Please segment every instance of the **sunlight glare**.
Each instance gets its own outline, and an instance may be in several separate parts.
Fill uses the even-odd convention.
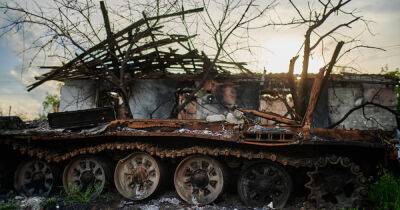
[[[300,48],[302,44],[303,40],[303,36],[296,34],[285,34],[287,35],[274,36],[267,39],[263,46],[265,47],[265,51],[264,55],[262,59],[264,64],[266,67],[268,72],[273,73],[287,72],[289,64],[290,59],[296,55]],[[314,56],[310,57],[309,70],[310,73],[315,73],[324,65],[323,58],[316,52]],[[302,58],[303,48],[299,53],[299,57],[296,62],[295,69],[295,74],[299,74],[301,72],[302,62]]]

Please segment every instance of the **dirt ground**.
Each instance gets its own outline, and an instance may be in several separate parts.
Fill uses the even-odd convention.
[[[194,205],[190,205],[181,200],[177,194],[173,191],[168,191],[145,201],[138,202],[125,199],[115,192],[109,192],[97,199],[93,203],[87,204],[71,204],[67,205],[63,204],[63,198],[58,197],[57,202],[45,208],[51,210],[56,210],[60,209],[65,210],[112,210],[116,209],[121,210],[262,210],[274,209],[267,206],[255,208],[246,207],[241,202],[239,198],[236,194],[231,194],[227,193],[218,201],[212,204],[203,206]],[[24,198],[17,196],[15,200],[16,200],[20,209],[41,210],[45,204],[45,198],[38,197]],[[291,210],[294,209],[301,209],[303,201],[299,200],[293,201],[293,200],[288,203],[285,209]]]
[[[105,209],[134,210],[173,210],[177,209],[192,210],[254,210],[262,210],[273,209],[267,206],[255,208],[250,208],[243,205],[239,199],[238,195],[234,194],[225,193],[223,197],[218,201],[212,204],[203,206],[190,205],[181,200],[177,194],[173,191],[169,191],[157,196],[152,199],[146,201],[138,202],[128,200],[118,195],[113,193],[112,196],[116,196],[107,203],[99,203],[94,206],[95,209]],[[295,201],[290,201],[285,209],[291,210],[294,209],[300,209],[302,206],[302,201],[298,199]]]

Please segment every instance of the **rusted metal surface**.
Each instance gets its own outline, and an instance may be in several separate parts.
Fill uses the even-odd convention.
[[[14,149],[20,153],[24,154],[51,162],[58,162],[68,160],[82,154],[95,154],[106,151],[139,150],[160,157],[183,157],[193,154],[204,154],[216,156],[228,156],[252,159],[274,159],[275,154],[265,152],[255,153],[250,151],[235,149],[229,146],[221,147],[222,143],[227,143],[233,146],[241,145],[256,146],[260,149],[310,146],[338,145],[369,148],[388,148],[392,145],[383,140],[390,138],[390,132],[331,129],[314,128],[310,130],[310,136],[308,140],[303,137],[302,128],[295,126],[283,126],[279,127],[248,124],[238,125],[220,122],[211,123],[198,120],[118,120],[105,125],[90,129],[77,132],[46,130],[43,134],[34,129],[18,134],[3,135],[1,143],[12,145]],[[66,147],[62,151],[55,148],[37,146],[36,141],[45,143],[49,146],[54,142],[64,143],[68,145],[74,142],[97,142],[92,146],[84,146],[74,149]],[[165,149],[173,145],[168,143],[172,139],[189,146],[186,148]],[[157,146],[147,143],[145,139],[155,139],[162,144]],[[215,147],[199,147],[202,141],[209,143],[215,143]],[[193,145],[193,140],[196,140],[196,146]]]
[[[29,139],[31,141],[69,141],[67,142],[84,140],[89,142],[95,140],[110,137],[183,137],[179,140],[184,141],[191,138],[207,141],[215,141],[238,142],[242,144],[250,144],[264,146],[280,146],[297,144],[302,143],[305,139],[301,128],[294,126],[282,126],[278,128],[274,126],[256,125],[244,124],[246,125],[238,125],[220,122],[211,123],[198,120],[117,120],[105,125],[90,129],[74,132],[62,130],[39,130],[31,129],[16,131],[5,132],[1,134],[3,139],[0,142],[8,140],[12,142],[23,142]],[[377,143],[382,144],[386,139],[390,140],[393,136],[392,132],[386,132],[378,130],[367,130],[369,131],[336,129],[313,128],[310,131],[312,141],[309,144],[340,144],[346,142],[350,145],[354,143],[355,145]]]
[[[197,155],[193,155],[188,157],[181,161],[176,170],[174,176],[174,182],[175,188],[179,196],[188,203],[192,204],[196,204],[205,205],[210,203],[214,201],[220,197],[226,184],[227,173],[220,162],[208,156]]]
[[[14,150],[22,154],[27,155],[48,161],[49,162],[58,162],[68,160],[79,155],[95,154],[107,151],[138,151],[147,152],[148,154],[162,158],[173,158],[184,157],[189,155],[200,154],[214,156],[227,156],[248,159],[266,159],[279,162],[284,165],[289,164],[296,167],[305,166],[309,163],[304,162],[304,159],[300,159],[292,157],[277,155],[277,153],[273,153],[262,151],[257,151],[257,152],[229,147],[211,147],[193,146],[184,148],[168,149],[153,144],[136,141],[138,142],[126,143],[120,142],[104,143],[91,146],[87,146],[76,149],[72,149],[67,151],[59,152],[26,144],[27,143],[17,143],[14,141],[8,141],[7,143],[12,145]],[[303,145],[309,144],[310,145],[326,145],[326,142],[321,142],[310,141],[306,142],[303,142]],[[271,144],[267,146],[295,146],[300,143],[291,143],[289,144]],[[266,146],[256,142],[250,142],[248,143],[260,146]]]
[[[321,90],[323,80],[325,71],[325,68],[322,68],[317,75],[314,80],[313,86],[312,87],[309,101],[305,114],[303,121],[303,133],[304,139],[309,140],[310,138],[310,131],[312,122],[312,118],[315,108],[317,104],[319,95]]]
[[[260,148],[277,147],[286,148],[290,146],[323,145],[336,144],[376,147],[384,145],[380,143],[374,143],[377,136],[371,135],[371,133],[383,135],[380,131],[373,132],[367,131],[332,129],[310,129],[310,136],[323,136],[326,140],[313,139],[306,141],[298,137],[286,142],[277,141],[271,142],[255,141],[251,138],[244,138],[238,134],[245,134],[243,129],[236,128],[232,125],[229,137],[222,135],[218,136],[209,129],[220,130],[221,123],[213,127],[201,121],[163,120],[152,120],[148,121],[134,120],[132,121],[115,121],[105,129],[104,133],[88,134],[85,138],[80,135],[81,139],[96,139],[108,137],[172,137],[187,137],[189,146],[193,138],[209,141],[222,141],[245,145],[257,145],[260,149],[243,149],[226,146],[191,146],[175,148],[168,148],[167,142],[162,146],[158,143],[154,144],[134,139],[129,142],[118,142],[118,139],[108,143],[97,143],[91,146],[83,146],[78,148],[61,151],[43,148],[21,141],[20,142],[10,139],[2,142],[12,145],[15,151],[50,162],[59,162],[69,160],[79,156],[97,154],[102,152],[137,151],[161,158],[182,158],[194,155],[205,155],[213,157],[232,157],[250,160],[267,160],[280,163],[285,166],[302,167],[309,168],[310,181],[306,184],[306,188],[310,189],[311,193],[309,197],[310,205],[318,208],[322,206],[326,207],[330,205],[329,201],[324,200],[324,193],[330,189],[325,182],[320,183],[316,181],[321,174],[326,172],[327,165],[340,166],[350,172],[350,176],[356,177],[354,183],[357,188],[345,202],[354,206],[356,200],[362,199],[364,186],[364,177],[359,166],[344,157],[338,157],[333,155],[309,157],[301,156],[297,157],[279,152],[269,152]],[[198,193],[183,196],[182,198],[190,203],[190,199],[194,197],[201,203],[206,203],[210,202],[219,195],[215,188],[199,188]],[[136,181],[145,179],[149,173],[145,170],[138,170],[131,174]],[[77,139],[72,135],[67,135],[62,138],[53,136],[53,140],[63,140],[69,141]],[[293,127],[285,127],[288,131],[280,130],[278,132],[301,132],[303,128]],[[168,128],[174,131],[162,131],[158,128]],[[198,128],[204,130],[190,130],[184,127]],[[143,190],[151,196],[152,190]],[[122,175],[130,173],[121,170]],[[340,193],[333,196],[342,197]],[[267,129],[263,132],[273,132]],[[341,171],[333,173],[340,175]],[[337,139],[332,142],[328,139]],[[181,138],[180,141],[185,141]]]
[[[171,128],[175,129],[182,128],[196,130],[209,130],[213,132],[216,132],[224,130],[234,130],[235,125],[227,123],[219,122],[208,122],[201,120],[188,120],[166,119],[147,119],[145,120],[117,120],[110,123],[109,128],[126,127],[134,129],[157,128],[165,128],[163,129]]]
[[[299,125],[299,123],[294,120],[284,117],[277,115],[275,115],[258,111],[256,110],[238,109],[238,110],[243,112],[246,113],[254,114],[255,115],[266,119],[275,121],[279,123],[283,123],[289,125]]]
[[[147,153],[139,152],[135,152],[122,159],[117,163],[114,175],[114,182],[118,192],[126,198],[133,200],[143,200],[149,197],[154,194],[161,184],[161,176],[165,176],[163,175],[161,170],[161,166],[158,161]]]
[[[393,137],[393,133],[391,132],[379,130],[354,130],[336,129],[316,128],[312,128],[310,133],[319,136],[328,140],[343,141],[353,141],[370,142],[374,142],[381,143],[387,139],[392,139]]]
[[[100,159],[93,157],[86,156],[82,156],[71,160],[64,170],[62,178],[63,187],[67,193],[71,192],[75,187],[81,191],[85,191],[95,186],[95,190],[91,196],[95,197],[99,195],[102,191],[106,184],[108,178],[106,174],[107,169],[104,163],[101,163]]]
[[[246,150],[236,149],[229,147],[219,147],[221,148],[209,147],[195,146],[177,149],[168,149],[153,144],[140,142],[126,143],[114,142],[112,143],[107,143],[73,149],[69,151],[59,152],[38,147],[30,146],[26,144],[11,143],[14,149],[22,154],[27,155],[48,161],[49,162],[58,162],[67,160],[80,155],[95,154],[106,151],[140,151],[147,152],[148,154],[162,158],[173,158],[184,157],[189,155],[200,154],[214,156],[228,156],[249,159],[268,159],[273,161],[277,161],[285,165],[288,165],[288,157],[281,157],[277,158],[277,154],[266,152],[253,152]]]
[[[318,168],[322,169],[329,165],[339,165],[350,171],[352,176],[356,176],[357,180],[356,185],[362,187],[366,182],[359,166],[352,162],[348,158],[331,155],[320,157],[312,157],[308,158],[302,157],[293,157],[289,155],[284,155],[280,153],[276,153],[261,151],[252,151],[240,149],[235,149],[228,147],[219,148],[213,147],[204,147],[198,146],[176,149],[171,149],[163,148],[157,145],[153,144],[139,142],[129,143],[122,143],[114,142],[79,148],[71,151],[58,153],[39,148],[29,147],[25,144],[13,144],[15,150],[33,157],[41,158],[49,162],[58,162],[70,159],[77,156],[95,154],[107,151],[138,151],[145,152],[152,156],[156,156],[160,158],[176,158],[187,157],[193,155],[205,155],[217,157],[233,157],[251,160],[268,160],[279,163],[283,165],[287,165],[295,167]],[[320,171],[311,169],[308,174],[310,178],[310,182],[305,186],[313,192],[310,195],[310,200],[315,202],[313,205],[320,206],[324,205],[323,195],[324,191],[318,191],[322,188],[315,180],[317,175],[321,173]],[[354,191],[350,196],[349,203],[363,195],[361,191]]]

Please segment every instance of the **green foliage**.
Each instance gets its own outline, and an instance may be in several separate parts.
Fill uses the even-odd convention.
[[[41,205],[44,209],[48,209],[57,205],[57,202],[58,204],[61,200],[61,198],[59,197],[49,197],[45,199]]]
[[[0,200],[0,210],[11,210],[18,209],[18,205],[17,201],[18,200],[12,199],[16,197],[16,193],[13,191],[9,191],[6,196],[7,199],[3,200]]]
[[[105,203],[109,203],[110,202],[114,199],[115,199],[114,194],[110,192],[105,192],[107,193],[103,193],[100,195],[99,196],[96,200],[98,200]]]
[[[63,207],[68,207],[68,208],[76,206],[86,206],[92,203],[94,200],[100,189],[100,188],[96,186],[94,187],[89,187],[85,190],[82,191],[78,185],[74,184],[70,184],[67,191],[63,192],[56,196],[50,197],[45,199],[41,205],[44,209],[51,209],[58,205],[58,206]]]
[[[8,200],[6,201],[0,201],[0,210],[14,210],[18,209],[18,206],[15,200]]]
[[[388,210],[400,210],[400,177],[397,177],[388,171],[384,171],[383,175],[379,179],[376,183],[371,185],[368,195],[373,204],[377,209]]]
[[[82,191],[78,186],[74,184],[70,184],[64,198],[64,202],[67,204],[87,204],[91,203],[101,190],[99,185],[91,186],[87,187],[87,189]]]
[[[394,70],[396,71],[392,71],[385,73],[386,76],[390,78],[396,79],[400,79],[400,71],[398,70]]]
[[[388,71],[385,75],[390,78],[398,80],[399,83],[396,85],[395,90],[397,97],[397,111],[400,112],[400,72],[397,68],[397,70],[389,72]]]
[[[43,111],[44,115],[51,112],[57,112],[60,104],[60,100],[59,96],[55,95],[50,95],[52,94],[47,93],[47,95],[43,102],[42,101]],[[41,118],[43,117],[41,114]]]

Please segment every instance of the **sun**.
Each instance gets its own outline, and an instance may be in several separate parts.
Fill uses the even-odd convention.
[[[273,35],[266,39],[263,45],[265,51],[260,59],[265,66],[268,72],[275,73],[287,72],[290,59],[296,55],[300,55],[298,59],[295,66],[295,73],[297,74],[301,72],[302,62],[302,49],[301,49],[304,37],[300,34],[283,34]],[[322,56],[320,56],[320,53],[316,53],[310,57],[309,68],[309,72],[312,73],[318,72],[318,69],[325,65]]]

